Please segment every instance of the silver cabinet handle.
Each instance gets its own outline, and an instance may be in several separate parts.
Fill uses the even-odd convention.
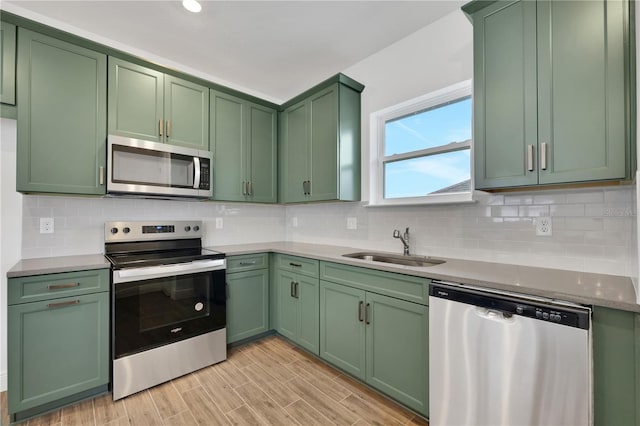
[[[362,310],[364,302],[363,301],[359,301],[358,308],[358,319],[361,323],[363,321]]]
[[[81,286],[79,282],[74,282],[76,283],[58,284],[48,285],[48,290],[56,290],[72,288]]]
[[[370,303],[367,303],[365,309],[365,322],[367,325],[370,324]]]
[[[249,181],[247,183],[247,195],[253,195],[253,190],[252,183],[253,182]]]
[[[245,196],[247,195],[247,186],[245,181],[242,181],[242,195]]]
[[[543,170],[547,170],[547,143],[541,143],[540,146],[540,169]]]
[[[104,183],[105,178],[104,173],[104,166],[100,166],[99,169],[99,185],[104,185],[105,181]]]
[[[71,301],[63,302],[47,304],[47,308],[57,308],[75,305],[80,303],[80,301],[78,300],[75,300]]]
[[[159,136],[163,136],[163,121],[161,118],[159,121]]]
[[[170,120],[167,120],[166,123],[166,137],[169,138],[171,133],[171,124]]]
[[[295,282],[294,285],[294,292],[295,296],[294,297],[298,299],[299,297],[299,282]]]
[[[311,184],[311,180],[308,180],[307,183],[307,195],[311,195],[312,189]]]
[[[292,280],[290,283],[290,295],[291,297],[295,297],[295,292],[294,287],[295,289],[295,284]]]
[[[528,146],[527,144],[527,170],[529,171],[533,171],[534,169],[533,159],[534,157],[534,149],[533,145],[529,144]]]
[[[303,181],[302,185],[303,187],[303,194],[306,195],[307,195],[306,185],[307,181]]]
[[[200,185],[201,176],[200,159],[199,157],[193,157],[194,171],[194,181],[193,188],[195,189],[199,189]]]

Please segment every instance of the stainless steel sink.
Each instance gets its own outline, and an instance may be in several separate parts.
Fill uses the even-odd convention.
[[[355,252],[341,255],[344,257],[394,264],[402,265],[406,266],[427,267],[435,266],[446,262],[445,260],[422,256],[412,256],[398,255],[389,253],[377,252]]]

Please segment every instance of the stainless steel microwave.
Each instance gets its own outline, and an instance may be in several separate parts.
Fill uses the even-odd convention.
[[[108,140],[107,173],[107,193],[114,195],[135,195],[169,197],[211,198],[213,193],[212,182],[212,152],[144,140],[113,135],[109,135]]]

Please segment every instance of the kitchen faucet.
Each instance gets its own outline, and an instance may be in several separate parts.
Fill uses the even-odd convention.
[[[406,256],[410,256],[410,242],[409,227],[407,227],[403,235],[401,235],[399,230],[394,230],[393,235],[394,238],[396,238],[400,239],[404,246],[403,254]]]

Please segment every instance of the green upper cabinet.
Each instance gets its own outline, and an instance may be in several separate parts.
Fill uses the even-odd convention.
[[[105,55],[31,31],[20,28],[18,34],[17,112],[19,117],[18,124],[17,169],[17,190],[23,192],[44,192],[78,194],[105,194],[104,176],[106,163],[106,122],[107,60]]]
[[[227,94],[211,90],[210,97],[210,144],[214,157],[214,199],[229,201],[245,201],[267,203],[277,203],[277,112],[273,109]]]
[[[0,22],[0,93],[0,102],[6,104],[15,105],[15,96],[16,92],[15,87],[16,47],[16,27],[10,23]]]
[[[205,150],[209,150],[209,88],[145,67],[109,56],[109,134],[113,134]]]
[[[363,86],[339,74],[337,81],[329,85],[324,83],[286,104],[280,119],[280,201],[286,203],[334,200],[356,201],[360,199],[360,96]],[[343,80],[350,83],[344,85]]]
[[[630,177],[633,163],[630,113],[634,87],[631,82],[629,40],[629,3],[625,1],[521,1],[499,2],[472,2],[462,8],[472,17],[474,40],[474,133],[475,187],[479,189],[623,179]]]

